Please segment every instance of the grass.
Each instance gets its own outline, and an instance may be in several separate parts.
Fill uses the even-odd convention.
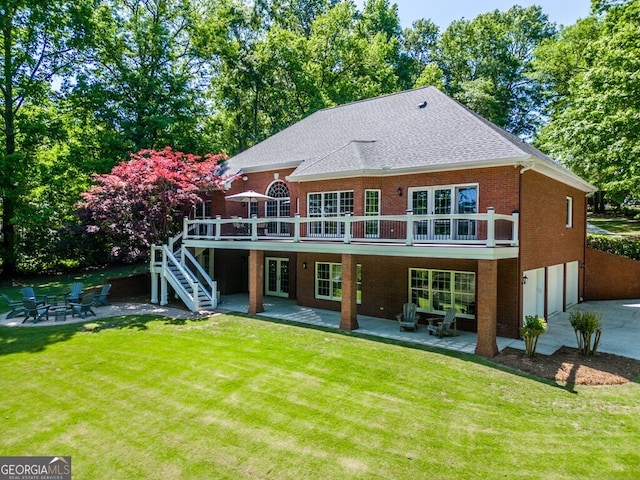
[[[52,295],[63,294],[69,292],[72,283],[80,281],[84,283],[85,289],[90,289],[104,284],[107,279],[111,278],[122,277],[134,274],[148,272],[149,268],[147,264],[142,265],[132,265],[112,266],[90,270],[53,275],[24,276],[9,282],[0,283],[0,293],[4,293],[14,300],[18,300],[22,298],[22,294],[21,289],[26,286],[33,286],[37,295]],[[0,297],[0,313],[9,311],[9,307],[2,297]]]
[[[624,217],[612,216],[609,215],[605,216],[598,216],[590,215],[588,219],[589,223],[609,231],[615,234],[631,238],[632,239],[640,240],[640,220],[632,219]]]
[[[447,354],[373,341],[347,334],[321,331],[234,315],[217,315],[201,321],[182,321],[138,315],[80,324],[30,328],[0,328],[0,452],[4,455],[72,455],[74,479],[170,478],[175,479],[439,479],[516,478],[521,479],[636,478],[640,463],[637,441],[640,436],[640,385],[635,383],[614,387],[565,389],[551,383],[511,373],[473,355]]]

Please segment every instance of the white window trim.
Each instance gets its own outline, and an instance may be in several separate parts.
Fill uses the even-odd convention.
[[[318,264],[324,264],[329,265],[330,271],[330,275],[333,266],[337,265],[341,265],[341,263],[333,262],[315,262],[314,269],[314,295],[316,299],[328,300],[333,301],[342,301],[342,297],[335,297],[331,295],[327,296],[318,294],[319,287],[318,284]],[[360,295],[357,295],[357,304],[361,304],[362,283],[361,281],[357,283],[357,289],[360,293]],[[361,264],[357,264],[357,268],[361,270]],[[328,281],[332,282],[331,277]],[[330,284],[331,292],[333,290]]]
[[[447,272],[452,275],[451,288],[452,299],[455,295],[455,273],[472,274],[474,277],[474,282],[477,281],[477,276],[475,272],[470,271],[448,270],[441,269],[419,268],[408,268],[408,302],[412,302],[412,291],[411,280],[412,278],[411,271],[425,271],[429,272],[428,289],[431,294],[431,290],[432,276],[434,272]],[[435,310],[432,308],[433,304],[432,302],[429,309],[425,309],[418,306],[418,311],[429,313],[435,313],[440,314],[445,312],[442,310]],[[475,319],[476,315],[459,312],[456,315],[461,318]],[[474,295],[474,300],[477,300],[477,295]],[[476,303],[476,310],[477,308],[477,301]]]
[[[429,190],[429,195],[428,204],[431,211],[427,214],[433,214],[435,189],[436,190],[452,189],[454,194],[456,188],[475,187],[477,192],[478,212],[479,210],[480,188],[478,183],[461,183],[459,184],[437,185],[428,185],[412,187],[408,187],[407,192],[407,209],[413,210],[412,199],[412,193],[415,191],[422,191]],[[452,204],[458,206],[455,202]],[[455,195],[451,198],[453,199]]]
[[[337,206],[339,210],[340,206],[340,195],[344,193],[351,193],[353,197],[354,203],[354,209],[355,207],[355,190],[330,190],[332,191],[327,191],[307,192],[307,217],[312,217],[309,211],[310,201],[310,195],[322,195],[321,211],[320,215],[314,215],[314,218],[332,218],[336,216],[344,216],[344,213],[339,211],[335,215],[329,216],[325,216],[324,207],[324,196],[328,194],[337,194],[338,205]]]
[[[573,197],[567,195],[566,200],[566,228],[573,228]]]

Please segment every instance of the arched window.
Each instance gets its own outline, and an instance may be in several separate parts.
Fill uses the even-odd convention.
[[[273,182],[269,187],[266,194],[276,200],[266,202],[266,217],[290,217],[290,192],[285,182],[279,180]],[[268,233],[273,234],[278,234],[289,235],[289,224],[277,222],[269,222]]]

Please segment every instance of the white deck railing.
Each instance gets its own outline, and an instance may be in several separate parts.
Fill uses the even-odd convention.
[[[205,240],[222,241],[226,240],[271,241],[280,241],[287,240],[295,242],[305,241],[357,243],[402,243],[408,246],[422,244],[440,244],[483,245],[487,247],[494,247],[503,245],[518,246],[518,232],[519,216],[517,212],[510,215],[496,213],[492,207],[484,214],[422,215],[415,215],[410,212],[404,215],[353,216],[349,215],[330,217],[301,217],[297,214],[293,217],[234,218],[224,219],[219,216],[212,219],[184,219],[183,240]]]

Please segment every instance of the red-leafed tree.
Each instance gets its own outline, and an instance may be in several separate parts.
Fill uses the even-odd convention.
[[[87,233],[100,241],[91,243],[105,245],[114,260],[132,262],[148,258],[151,245],[164,242],[181,228],[181,219],[196,205],[203,202],[202,196],[221,189],[228,177],[223,174],[225,155],[205,155],[204,159],[198,156],[175,151],[168,147],[161,151],[144,150],[132,155],[130,161],[117,164],[109,174],[95,176],[96,186],[81,195],[84,201],[79,204],[80,216],[84,223]]]

